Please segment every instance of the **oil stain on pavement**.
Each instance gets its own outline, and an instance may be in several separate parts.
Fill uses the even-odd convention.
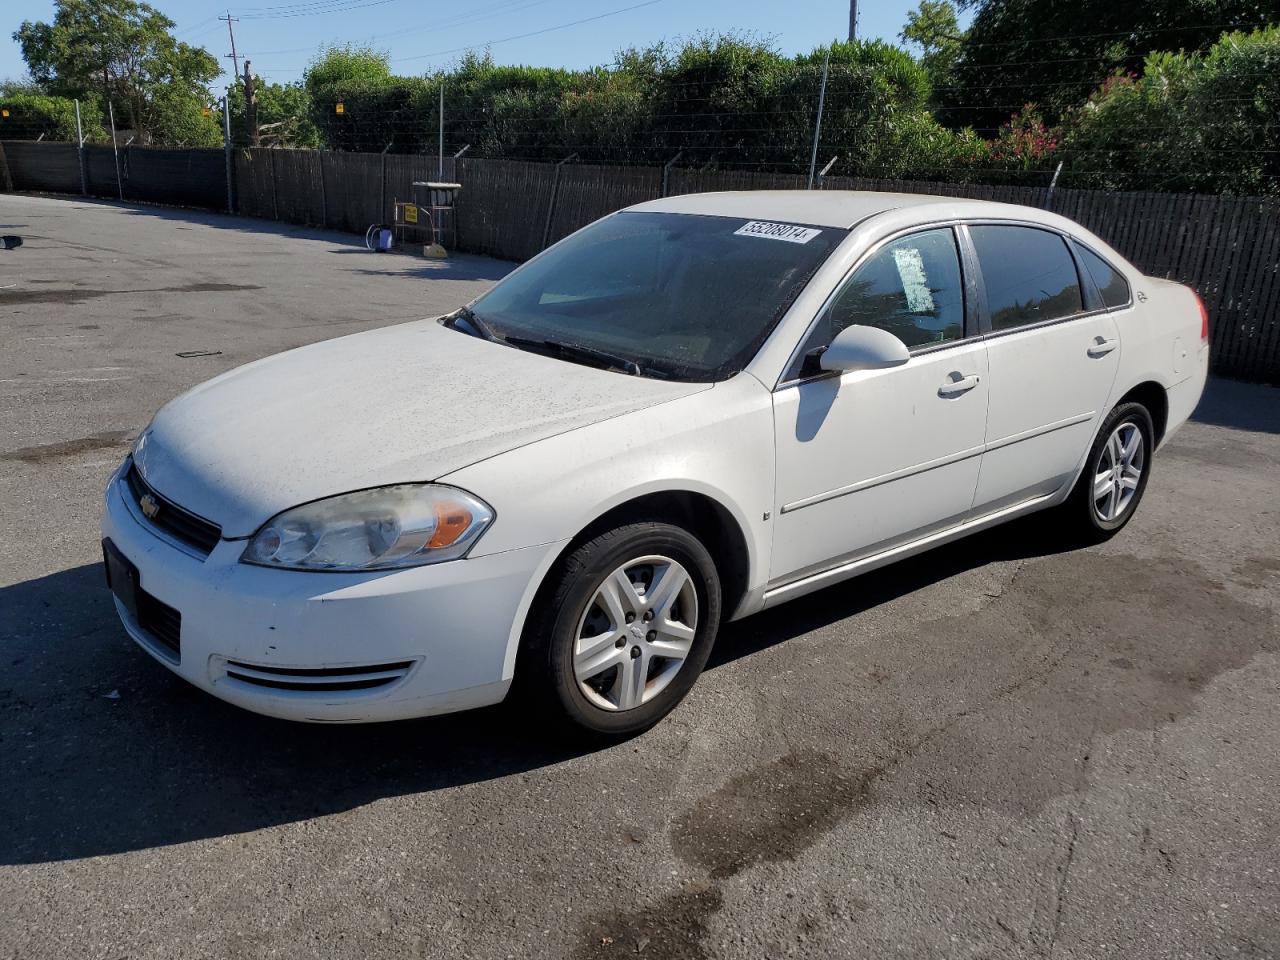
[[[961,662],[990,663],[1008,650],[1009,675],[992,677],[982,696],[955,705],[948,716],[920,716],[868,746],[874,759],[860,766],[824,750],[800,748],[732,777],[675,818],[669,832],[674,854],[707,875],[637,909],[600,915],[585,924],[578,959],[638,955],[695,960],[711,955],[702,942],[712,917],[724,904],[723,882],[756,865],[794,860],[836,827],[883,799],[928,807],[977,801],[1032,819],[1052,800],[1080,788],[1092,743],[1098,735],[1171,723],[1195,711],[1195,697],[1215,676],[1244,666],[1259,653],[1280,648],[1269,611],[1234,598],[1192,562],[1075,552],[1023,565],[1012,588],[976,612],[919,626],[910,636],[884,635],[875,652],[894,680],[880,688],[887,704],[909,702],[906,691],[892,687],[919,681],[921,648],[939,651],[926,685]],[[1151,624],[1133,620],[1134,609],[1162,611],[1160,643],[1150,643]],[[1062,583],[1094,602],[1063,604]]]
[[[133,438],[135,431],[125,430],[113,430],[102,432],[86,437],[46,444],[23,447],[0,454],[0,460],[15,461],[30,464],[39,464],[76,456],[84,453],[121,447],[127,445]]]
[[[263,289],[257,285],[214,282],[195,282],[178,286],[156,288],[111,290],[79,287],[73,288],[5,291],[0,297],[0,302],[7,306],[38,303],[73,304],[114,295],[132,296],[143,293],[221,293]]]

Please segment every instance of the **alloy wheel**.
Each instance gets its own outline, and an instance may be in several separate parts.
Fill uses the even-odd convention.
[[[605,577],[597,588],[577,625],[573,655],[573,672],[577,684],[590,703],[604,710],[628,711],[649,702],[670,684],[690,654],[698,624],[698,599],[694,581],[683,565],[669,557],[653,555],[627,561]]]
[[[1102,450],[1097,464],[1093,486],[1093,505],[1096,516],[1103,522],[1112,523],[1123,516],[1133,502],[1139,486],[1145,462],[1144,440],[1141,429],[1134,422],[1124,422],[1114,430]]]

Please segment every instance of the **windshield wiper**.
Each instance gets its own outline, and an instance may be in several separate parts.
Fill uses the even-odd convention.
[[[457,327],[457,320],[463,320],[472,330],[476,335],[483,339],[495,342],[502,342],[502,338],[494,330],[490,324],[468,307],[464,306],[458,309],[449,320],[451,326]]]
[[[527,349],[597,366],[608,369],[619,369],[636,376],[644,375],[641,367],[633,361],[602,350],[573,343],[542,339],[499,335],[486,320],[464,305],[448,318],[449,325],[458,328],[458,322],[462,321],[473,334],[483,339],[512,346],[519,349]]]
[[[636,362],[602,350],[573,343],[542,339],[507,336],[501,341],[515,347],[547,352],[568,359],[595,365],[605,368],[616,368],[635,376],[641,376],[644,372]]]

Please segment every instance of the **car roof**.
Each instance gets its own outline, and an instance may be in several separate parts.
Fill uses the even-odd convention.
[[[808,190],[750,190],[678,195],[642,203],[629,208],[637,211],[719,216],[789,222],[817,226],[848,228],[872,215],[906,207],[955,205],[956,198],[939,196],[866,191]],[[963,201],[967,204],[981,204],[985,207],[1006,206],[982,201]]]
[[[679,195],[648,201],[626,209],[636,211],[717,216],[836,228],[850,229],[872,217],[886,215],[876,220],[876,230],[899,230],[918,224],[951,220],[1017,220],[1059,230],[1087,243],[1108,259],[1128,263],[1120,253],[1082,225],[1059,214],[1029,206],[950,196],[863,191],[809,190],[750,190]]]

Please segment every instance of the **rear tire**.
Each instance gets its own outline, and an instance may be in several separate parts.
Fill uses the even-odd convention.
[[[573,729],[601,737],[618,738],[634,735],[656,724],[684,698],[703,669],[717,634],[721,610],[721,588],[714,561],[702,543],[686,530],[670,524],[650,521],[628,524],[602,534],[577,547],[560,565],[530,620],[516,678],[528,696]]]
[[[1059,516],[1068,534],[1086,543],[1099,543],[1109,539],[1121,530],[1133,516],[1144,493],[1150,475],[1154,434],[1151,416],[1144,406],[1135,402],[1123,402],[1105,418],[1086,459],[1085,466],[1070,495],[1059,509]]]

